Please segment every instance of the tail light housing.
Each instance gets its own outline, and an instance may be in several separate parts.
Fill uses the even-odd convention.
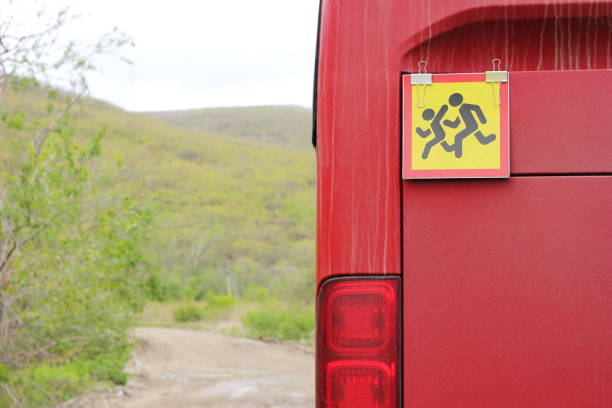
[[[400,403],[400,366],[399,362],[400,350],[400,277],[359,278],[349,277],[335,278],[328,280],[321,285],[318,295],[317,310],[317,408],[398,408]]]

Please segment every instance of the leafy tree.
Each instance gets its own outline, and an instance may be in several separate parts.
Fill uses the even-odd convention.
[[[52,16],[43,9],[35,10],[35,30],[26,33],[10,13],[10,8],[5,8],[0,23],[0,130],[2,154],[0,165],[0,366],[5,374],[0,382],[0,406],[25,406],[47,404],[68,396],[65,392],[78,392],[87,376],[101,376],[114,381],[126,381],[120,371],[127,348],[127,331],[142,304],[146,278],[145,257],[140,244],[145,242],[151,220],[150,211],[130,198],[102,196],[98,187],[104,176],[97,170],[104,131],[96,130],[87,134],[77,134],[70,112],[88,92],[86,74],[94,69],[95,56],[115,51],[130,40],[115,30],[91,44],[63,41],[62,31],[74,17],[64,8]],[[54,369],[68,363],[93,361],[122,350],[109,370],[96,371],[95,365],[71,366],[77,371],[64,377],[52,375]],[[34,92],[45,105],[44,109],[28,112],[5,101],[25,92]],[[43,377],[40,370],[27,372],[41,364],[51,364]],[[54,379],[53,386],[45,387],[43,379]]]

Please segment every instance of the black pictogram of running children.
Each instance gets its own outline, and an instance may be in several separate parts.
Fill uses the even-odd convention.
[[[427,159],[433,147],[438,144],[447,152],[454,152],[455,158],[461,158],[463,153],[463,140],[473,133],[480,144],[487,145],[496,139],[496,134],[490,134],[486,137],[479,129],[479,125],[475,117],[476,116],[481,124],[486,124],[487,120],[480,106],[473,104],[463,103],[463,96],[459,93],[454,93],[449,98],[449,104],[454,107],[459,107],[459,116],[453,121],[447,120],[443,120],[449,108],[446,104],[442,105],[437,113],[432,109],[426,109],[422,114],[422,118],[427,121],[431,121],[430,129],[424,130],[417,126],[416,131],[421,138],[426,138],[433,132],[434,138],[427,143],[422,153],[422,158]],[[455,135],[454,143],[450,144],[445,140],[446,136],[446,132],[442,124],[447,127],[454,129],[458,127],[462,121],[466,127]]]

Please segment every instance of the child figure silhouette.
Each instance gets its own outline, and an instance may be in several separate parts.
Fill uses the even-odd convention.
[[[419,127],[415,128],[417,133],[422,139],[428,137],[433,132],[435,137],[427,143],[422,153],[422,158],[427,159],[431,150],[436,144],[441,143],[441,146],[448,152],[452,151],[452,149],[445,140],[446,133],[441,123],[448,109],[448,107],[445,103],[436,114],[433,109],[426,109],[422,114],[422,118],[427,121],[431,120],[430,129],[424,130]]]
[[[466,127],[459,132],[455,136],[454,144],[448,147],[447,151],[454,151],[455,157],[458,158],[462,157],[462,144],[464,139],[473,133],[480,144],[486,145],[492,142],[496,139],[496,134],[491,134],[486,136],[478,129],[479,125],[476,121],[474,115],[476,115],[481,124],[487,124],[487,119],[479,105],[463,103],[463,96],[459,93],[453,93],[449,99],[449,104],[455,107],[459,106],[460,119],[458,116],[454,121],[446,120],[443,122],[445,126],[452,128],[457,128],[462,120]]]

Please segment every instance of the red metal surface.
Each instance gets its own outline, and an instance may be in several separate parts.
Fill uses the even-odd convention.
[[[517,2],[507,1],[508,7],[485,8],[481,11],[483,16],[479,19],[479,9],[473,9],[462,14],[470,16],[466,24],[457,26],[458,21],[456,16],[449,16],[444,23],[455,28],[431,39],[408,51],[402,58],[401,69],[410,72],[415,70],[417,61],[424,59],[428,61],[428,69],[433,72],[478,72],[491,66],[491,58],[497,57],[503,61],[503,68],[513,71],[571,70],[611,69],[612,65],[608,33],[610,29],[610,5],[596,2],[579,2],[572,6],[556,1],[547,2],[547,6],[539,6],[533,3],[532,7],[514,6]],[[494,14],[493,19],[487,19],[487,14]]]
[[[491,58],[502,58],[502,67],[511,71],[511,76],[525,70],[611,69],[612,65],[610,33],[612,9],[612,1],[483,0],[478,2],[468,0],[322,0],[317,96],[318,208],[318,227],[317,276],[319,282],[328,276],[344,274],[401,274],[400,192],[400,74],[416,70],[416,63],[424,58],[432,72],[481,72],[490,68]],[[524,149],[529,151],[524,160],[517,157],[510,167],[517,171],[531,173],[533,156],[547,157],[546,172],[600,172],[605,150],[609,144],[602,134],[588,136],[598,140],[592,147],[566,158],[569,149],[579,143],[576,135],[564,134],[558,157],[548,147],[555,134],[550,129],[539,146],[538,139],[531,140]],[[513,108],[517,112],[510,120],[513,149],[522,149],[521,131],[529,138],[529,121],[536,115],[534,126],[549,125],[563,130],[574,113],[565,101],[547,93],[551,88],[563,93],[564,86],[544,82],[529,84],[527,79],[523,88],[510,88],[512,106],[514,96],[530,101],[544,101],[540,112],[526,112],[527,107]],[[609,125],[609,118],[605,113],[612,94],[592,85],[602,73],[591,77],[591,88],[578,90],[576,96],[581,99],[579,115],[587,116],[593,108],[596,127]],[[539,89],[534,95],[529,95],[529,85]],[[564,169],[555,167],[566,162]]]
[[[510,96],[511,168],[512,174],[596,173],[612,172],[612,70],[594,70],[590,71],[511,72]],[[612,38],[612,19],[608,36]]]
[[[317,136],[318,178],[317,273],[319,281],[331,275],[346,274],[400,274],[400,194],[399,105],[399,61],[390,57],[391,50],[387,32],[380,28],[393,20],[391,7],[380,7],[381,2],[322,0],[318,71]]]
[[[612,159],[611,116],[612,90],[612,1],[516,0],[322,0],[317,96],[318,213],[317,230],[317,283],[333,275],[404,274],[404,407],[612,408]],[[512,179],[506,180],[472,181],[400,181],[401,73],[417,71],[417,61],[427,59],[430,72],[480,72],[490,69],[493,57],[502,59],[502,68],[510,71],[510,126]]]
[[[414,181],[405,183],[404,198],[405,265],[404,298],[405,407],[466,408],[470,407],[609,408],[612,402],[612,176],[568,177],[522,177],[499,181]]]

